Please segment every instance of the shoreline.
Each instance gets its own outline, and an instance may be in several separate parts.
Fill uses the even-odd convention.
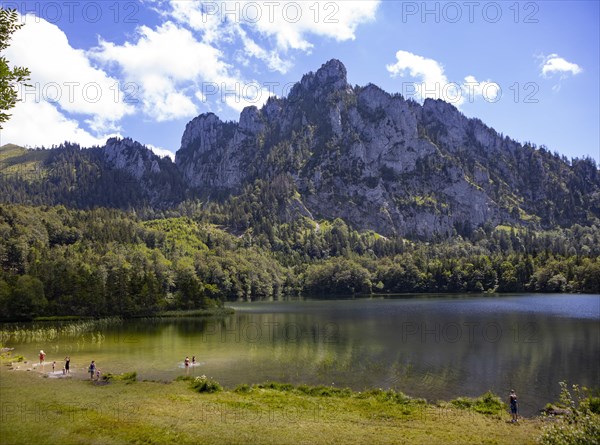
[[[537,418],[522,418],[514,425],[505,407],[485,413],[479,411],[498,405],[492,401],[484,402],[486,395],[472,400],[480,407],[461,405],[448,401],[431,403],[396,392],[376,389],[361,392],[323,386],[293,385],[271,382],[255,385],[239,385],[235,388],[211,391],[215,382],[208,378],[175,379],[169,382],[132,380],[131,374],[106,375],[107,380],[91,381],[80,375],[69,378],[55,379],[44,378],[37,372],[24,373],[10,372],[2,365],[3,420],[0,433],[6,443],[79,443],[94,440],[98,443],[178,443],[186,443],[328,444],[335,443],[462,444],[466,443],[535,444],[542,427],[542,420]]]
[[[451,400],[427,400],[390,389],[375,388],[359,391],[334,386],[294,384],[271,381],[224,388],[210,377],[181,375],[171,380],[139,380],[135,371],[118,374],[104,372],[96,379],[90,379],[84,368],[72,368],[70,375],[62,375],[62,370],[51,372],[51,362],[41,365],[32,362],[32,371],[8,369],[11,357],[4,354],[0,370],[4,421],[0,424],[0,435],[5,443],[81,443],[90,442],[111,444],[134,443],[169,444],[225,443],[292,444],[304,443],[319,444],[347,443],[352,444],[463,444],[467,443],[520,444],[539,444],[540,437],[549,429],[566,425],[570,413],[559,410],[551,415],[519,416],[519,420],[513,423],[505,400],[489,391],[477,397],[461,397]]]
[[[75,322],[80,321],[96,321],[117,318],[124,320],[131,320],[147,318],[171,318],[194,317],[219,317],[235,314],[235,309],[231,307],[226,306],[224,307],[201,309],[179,310],[162,311],[154,314],[138,315],[127,317],[123,317],[115,315],[108,315],[99,317],[89,316],[60,315],[52,316],[43,316],[35,317],[30,320],[14,320],[4,319],[0,320],[0,324],[48,322],[67,321]]]
[[[600,296],[596,293],[574,292],[566,292],[529,291],[525,292],[426,292],[416,293],[412,292],[402,293],[395,293],[375,292],[368,294],[357,293],[353,294],[337,294],[328,296],[320,295],[306,296],[302,295],[288,296],[279,299],[273,298],[263,299],[257,298],[243,299],[225,302],[230,305],[270,302],[309,301],[346,301],[350,300],[387,299],[436,298],[454,298],[458,296],[473,297],[501,297],[520,296],[526,294],[556,296],[561,295],[586,296]],[[210,308],[162,311],[152,314],[142,314],[125,317],[117,315],[106,315],[101,317],[82,315],[68,315],[38,316],[31,319],[0,319],[0,324],[47,322],[70,321],[96,321],[114,318],[118,318],[122,320],[131,320],[149,318],[219,317],[236,314],[236,309],[230,306]]]
[[[452,404],[459,409],[468,409],[478,404],[492,403],[492,408],[483,406],[478,412],[482,414],[499,415],[503,412],[508,414],[509,410],[508,405],[500,396],[490,391],[475,397],[467,396],[459,396],[450,400],[439,399],[434,401],[421,397],[404,393],[390,388],[384,389],[375,387],[358,390],[347,387],[338,387],[334,385],[311,385],[303,383],[293,383],[282,381],[273,381],[269,380],[262,383],[240,383],[232,387],[222,387],[217,381],[207,378],[219,386],[221,392],[247,394],[257,391],[268,390],[291,394],[302,394],[314,397],[343,398],[363,398],[372,395],[383,395],[390,400],[397,399],[420,406],[433,407]],[[207,376],[189,375],[183,374],[169,380],[165,379],[137,379],[137,371],[119,373],[103,372],[100,377],[91,379],[85,367],[71,368],[70,373],[63,375],[62,368],[51,371],[52,362],[32,363],[28,360],[7,363],[11,357],[0,357],[0,369],[11,374],[24,374],[44,380],[69,380],[75,382],[86,382],[95,385],[108,385],[125,379],[130,383],[142,383],[168,385],[180,382],[192,382],[196,379]],[[519,419],[532,420],[540,416],[523,416],[519,413]],[[554,405],[556,402],[547,402],[546,406]],[[541,407],[538,413],[544,412]],[[486,403],[481,401],[487,397]]]

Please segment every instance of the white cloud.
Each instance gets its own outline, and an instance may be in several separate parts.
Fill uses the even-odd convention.
[[[138,85],[143,112],[159,121],[195,116],[198,112],[194,102],[181,91],[183,85],[199,78],[222,78],[228,67],[222,62],[220,51],[205,43],[197,41],[189,30],[178,27],[171,22],[166,22],[154,30],[146,26],[142,26],[137,29],[138,34],[135,42],[126,42],[121,46],[101,39],[99,46],[89,52],[90,56],[99,61],[108,64],[116,63],[122,70],[127,81]]]
[[[11,64],[30,67],[31,75],[30,86],[20,88],[19,95],[21,100],[11,112],[12,116],[0,133],[0,144],[13,143],[29,147],[58,145],[66,141],[78,143],[83,146],[103,145],[108,137],[119,136],[119,121],[125,116],[133,113],[135,108],[124,102],[117,80],[91,64],[84,51],[71,47],[65,34],[56,26],[39,17],[28,15],[20,18],[28,25],[15,33],[5,55]],[[77,119],[81,119],[90,129],[83,128]]]
[[[248,55],[256,58],[266,63],[270,70],[285,73],[291,68],[292,64],[289,60],[283,60],[277,50],[266,50],[260,46],[253,40],[248,35],[240,26],[237,29],[238,34],[242,41],[244,49],[244,58],[248,56]]]
[[[163,17],[170,17],[179,23],[188,25],[192,30],[202,32],[202,38],[205,43],[211,44],[218,41],[231,41],[234,36],[234,30],[228,26],[224,26],[224,23],[218,14],[207,13],[206,8],[200,1],[192,0],[184,0],[180,1],[174,0],[170,0],[171,11],[165,12],[165,6],[162,4],[158,11]],[[211,7],[208,8],[209,13],[218,4],[211,2]]]
[[[241,111],[244,103],[248,104],[249,96],[258,97],[258,101],[250,103],[260,107],[269,97],[268,91],[256,82],[244,80],[234,68],[225,62],[223,53],[215,47],[203,41],[198,41],[190,30],[168,21],[154,29],[144,26],[139,27],[137,31],[137,40],[119,45],[101,40],[98,47],[90,50],[89,54],[96,60],[107,65],[116,64],[120,67],[127,82],[137,85],[139,89],[139,97],[144,113],[158,121],[162,121],[195,116],[199,112],[193,97],[204,103],[208,97],[213,100],[219,100],[237,111]]]
[[[291,49],[309,51],[312,45],[306,38],[310,35],[330,37],[340,41],[355,38],[355,30],[359,24],[374,19],[380,0],[344,2],[282,2],[226,1],[216,2],[168,0],[155,0],[149,4],[166,20],[157,27],[139,26],[135,38],[120,45],[100,39],[98,46],[86,54],[101,64],[119,67],[126,82],[138,86],[137,95],[144,113],[158,122],[195,116],[199,111],[199,101],[208,109],[224,105],[239,112],[247,105],[262,106],[271,94],[272,84],[264,85],[246,78],[227,61],[235,62],[238,67],[250,66],[250,59],[260,60],[269,70],[285,73],[291,68],[292,63],[287,51]],[[238,50],[227,59],[230,46]]]
[[[175,155],[172,151],[159,147],[150,144],[146,144],[144,145],[152,151],[152,152],[160,157],[167,157],[171,158],[171,160],[175,161]]]
[[[31,67],[34,90],[24,90],[24,101],[6,126],[2,138],[13,137],[15,143],[52,145],[68,139],[83,145],[103,143],[107,136],[118,134],[120,122],[125,117],[139,111],[157,122],[197,116],[200,108],[228,108],[238,111],[249,105],[262,106],[271,94],[273,83],[261,84],[241,74],[237,67],[250,66],[251,61],[261,61],[269,70],[286,73],[292,65],[293,57],[292,50],[310,52],[315,42],[309,40],[315,37],[324,37],[341,41],[354,39],[357,27],[374,19],[380,0],[343,2],[271,2],[233,1],[211,2],[164,0],[145,0],[163,16],[164,22],[156,26],[139,26],[134,36],[124,43],[114,43],[100,37],[97,47],[85,51],[71,46],[64,32],[55,25],[37,17],[27,17],[27,26],[15,35],[7,56],[12,63]],[[236,17],[225,11],[233,9],[239,11]]]
[[[489,102],[493,102],[498,101],[501,90],[500,86],[496,83],[489,80],[483,81],[478,81],[473,75],[469,75],[464,78],[464,81],[461,86],[464,95],[466,95],[466,100],[471,101],[476,98],[480,97]]]
[[[556,74],[560,75],[561,78],[564,78],[568,75],[577,75],[583,71],[581,67],[575,63],[569,62],[556,54],[552,54],[546,57],[545,57],[542,65],[541,72],[542,76],[546,77],[550,77]]]
[[[231,108],[239,112],[240,112],[245,108],[249,106],[255,106],[259,108],[265,103],[270,95],[272,95],[268,90],[262,89],[257,89],[251,90],[249,87],[246,94],[228,95],[224,96],[224,102]]]
[[[44,103],[48,105],[48,101],[62,111],[77,115],[85,115],[85,121],[93,132],[100,133],[119,130],[118,122],[125,116],[134,112],[134,108],[123,101],[123,97],[120,93],[118,81],[101,70],[92,66],[84,51],[71,47],[64,32],[55,25],[35,16],[27,15],[23,19],[28,24],[15,34],[10,46],[6,51],[6,56],[13,64],[30,68],[31,74],[30,88],[21,89],[21,97],[28,102]],[[44,106],[44,112],[48,113],[48,107]]]
[[[396,54],[397,62],[394,64],[385,66],[393,77],[398,75],[402,77],[408,72],[411,77],[420,78],[422,82],[428,85],[447,84],[448,80],[444,73],[444,69],[442,65],[433,59],[429,59],[400,49]]]
[[[339,41],[354,40],[356,29],[360,24],[373,21],[380,2],[379,0],[333,2],[326,0],[322,1],[300,2],[271,2],[271,8],[268,2],[259,2],[261,15],[259,20],[251,25],[259,32],[274,37],[279,48],[283,50],[294,49],[307,51],[314,46],[308,39],[309,35],[331,38]],[[239,2],[241,10],[245,7],[250,10],[247,5],[255,2],[246,0]],[[251,17],[244,17],[248,23]]]
[[[495,83],[489,80],[479,81],[472,75],[466,76],[462,82],[453,82],[448,79],[443,66],[440,62],[407,51],[399,50],[396,54],[396,63],[387,65],[386,68],[392,77],[409,77],[417,80],[403,83],[402,93],[407,97],[422,100],[427,98],[440,99],[460,107],[465,101],[472,102],[479,97],[489,102],[496,102],[501,88]]]
[[[0,145],[11,143],[28,147],[34,147],[58,145],[66,141],[77,143],[84,147],[88,147],[96,145],[104,145],[108,137],[121,136],[117,133],[112,133],[99,136],[94,136],[80,127],[77,121],[66,117],[62,114],[50,103],[44,101],[37,103],[32,101],[18,102],[16,107],[11,112],[12,116],[0,132]]]
[[[252,57],[265,62],[269,69],[283,73],[287,73],[292,63],[284,57],[290,49],[310,52],[314,45],[309,40],[310,36],[330,38],[340,41],[354,40],[358,25],[373,21],[381,0],[369,0],[333,2],[329,0],[323,0],[307,2],[287,1],[274,2],[270,1],[236,0],[218,1],[170,0],[171,11],[163,14],[201,33],[203,41],[212,44],[229,43],[235,41],[236,35],[240,39],[247,57]],[[262,46],[249,33],[266,38]],[[266,50],[266,45],[274,46]],[[272,38],[274,45],[269,42]]]

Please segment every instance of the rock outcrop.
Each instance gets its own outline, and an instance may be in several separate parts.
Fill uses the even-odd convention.
[[[271,98],[260,110],[250,106],[241,113],[239,123],[223,122],[212,113],[197,116],[186,127],[175,161],[187,183],[201,193],[237,193],[240,188],[256,179],[270,180],[282,173],[292,178],[306,208],[317,218],[342,218],[357,228],[375,230],[385,235],[445,236],[457,229],[469,230],[485,223],[527,223],[556,224],[573,209],[560,208],[571,192],[563,187],[570,175],[571,166],[550,153],[520,144],[502,136],[476,119],[469,119],[453,106],[440,100],[425,100],[423,105],[386,92],[371,84],[364,87],[352,87],[347,83],[345,66],[337,60],[330,60],[315,73],[306,74],[292,89],[287,98]],[[557,198],[562,202],[548,210],[547,203]],[[558,196],[549,194],[550,189],[558,192]]]
[[[268,213],[268,224],[302,217],[319,220],[341,218],[358,230],[373,230],[387,236],[396,235],[429,239],[457,234],[469,235],[480,226],[487,230],[499,224],[548,227],[597,224],[600,217],[600,172],[592,159],[568,160],[543,148],[513,141],[476,119],[468,119],[455,107],[440,100],[425,100],[423,104],[389,93],[372,84],[362,87],[348,85],[344,64],[332,59],[315,72],[308,73],[282,98],[271,97],[262,108],[245,107],[238,122],[223,122],[213,113],[202,114],[187,123],[175,161],[157,156],[149,149],[130,139],[109,139],[104,147],[85,149],[68,142],[53,150],[28,150],[8,147],[0,170],[12,173],[5,176],[3,201],[39,204],[63,204],[76,207],[171,208],[188,199],[219,200],[231,195],[251,196],[252,205]],[[25,170],[34,180],[14,173]],[[35,181],[42,171],[43,181]]]
[[[103,152],[109,165],[117,169],[125,170],[134,177],[139,180],[149,174],[159,174],[161,171],[160,163],[161,159],[149,149],[141,144],[129,138],[121,139],[117,138],[108,139]]]

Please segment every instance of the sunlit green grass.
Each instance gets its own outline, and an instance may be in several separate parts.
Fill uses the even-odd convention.
[[[48,157],[48,151],[34,150],[28,150],[13,144],[6,144],[0,148],[0,175],[5,176],[17,176],[23,179],[40,180],[44,178],[47,174],[44,170],[42,166],[43,161]]]
[[[533,444],[541,429],[538,420],[525,420],[516,426],[507,422],[510,416],[503,412],[488,416],[468,409],[460,409],[449,403],[433,405],[398,394],[377,390],[365,394],[325,387],[292,386],[283,384],[243,385],[234,390],[211,393],[197,393],[189,381],[177,381],[172,383],[144,382],[131,383],[130,379],[112,379],[106,384],[95,384],[87,380],[85,375],[75,375],[70,379],[49,379],[36,372],[11,371],[3,364],[0,373],[0,390],[2,410],[0,442],[8,444],[55,444],[185,443],[230,444],[242,443],[269,444],[375,444],[379,443],[420,444]]]

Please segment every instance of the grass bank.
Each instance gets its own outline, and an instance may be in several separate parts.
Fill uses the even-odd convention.
[[[360,393],[337,388],[300,386],[275,383],[249,386],[245,385],[223,391],[198,393],[202,389],[211,388],[210,383],[181,380],[169,383],[135,381],[131,378],[111,378],[108,382],[91,383],[81,375],[68,379],[52,379],[35,372],[11,371],[4,365],[0,370],[0,389],[2,412],[0,427],[0,442],[4,444],[73,444],[78,443],[101,444],[143,443],[148,444],[247,444],[471,444],[533,444],[540,433],[541,421],[528,418],[518,424],[507,423],[509,415],[484,397],[470,404],[445,402],[430,404],[420,399],[412,399],[400,393],[378,390]],[[488,407],[493,414],[483,414]]]
[[[228,307],[216,307],[214,308],[201,309],[183,310],[176,310],[166,311],[160,312],[151,316],[150,318],[168,318],[191,317],[217,317],[230,315],[235,313],[235,309]]]

